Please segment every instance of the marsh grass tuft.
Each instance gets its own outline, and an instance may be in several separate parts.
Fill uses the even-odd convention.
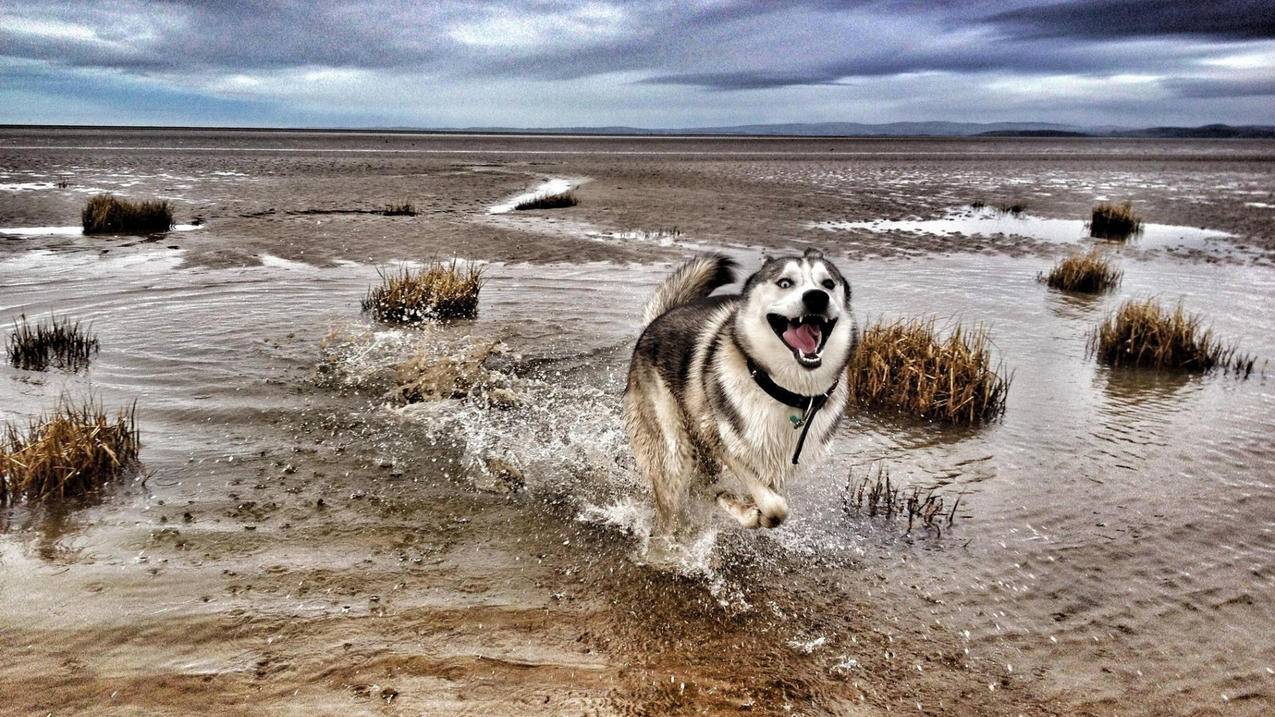
[[[1127,201],[1118,204],[1106,202],[1097,205],[1093,208],[1089,228],[1091,237],[1106,239],[1124,240],[1142,231],[1142,221],[1134,214],[1131,202]]]
[[[571,207],[578,205],[578,200],[572,190],[568,190],[559,193],[538,195],[527,200],[520,202],[514,206],[514,210],[529,210]]]
[[[1000,204],[996,207],[998,212],[1005,214],[1009,214],[1013,216],[1017,216],[1023,213],[1026,209],[1026,203],[1022,201],[1013,201]]]
[[[853,467],[848,474],[842,498],[844,514],[870,517],[880,517],[890,520],[906,517],[908,535],[917,523],[941,537],[943,527],[949,527],[953,524],[960,501],[959,494],[948,507],[945,497],[936,494],[933,489],[923,492],[918,488],[906,491],[892,482],[889,471],[879,462],[874,468],[869,468],[862,477],[856,477]]]
[[[109,194],[98,194],[89,199],[81,214],[83,233],[88,234],[115,233],[145,233],[169,231],[173,225],[173,217],[171,205],[166,201],[143,201],[135,202],[119,198]]]
[[[864,332],[848,368],[848,383],[851,400],[865,407],[888,409],[922,418],[960,424],[974,424],[994,419],[1003,414],[1010,381],[991,361],[990,338],[987,329],[981,326],[969,331],[958,324],[944,339],[939,337],[933,319],[911,319],[888,324],[878,322]]]
[[[69,403],[64,399],[52,414],[32,420],[24,431],[12,424],[6,425],[0,440],[0,501],[14,501],[23,496],[31,500],[80,496],[92,491],[136,465],[140,448],[139,433],[136,426],[136,405],[109,416],[98,403],[88,400],[78,405]]]
[[[388,204],[380,213],[386,216],[416,216],[417,212],[414,206],[409,201],[397,204]]]
[[[1049,287],[1066,291],[1085,293],[1099,293],[1118,286],[1124,273],[1115,267],[1109,258],[1095,248],[1087,252],[1073,254],[1060,261],[1042,278]]]
[[[370,289],[362,303],[363,310],[372,313],[377,320],[388,323],[414,324],[429,320],[473,319],[477,316],[480,290],[484,282],[482,267],[470,264],[463,267],[455,260],[448,262],[433,262],[417,270],[405,268],[395,272],[378,270],[381,282]]]
[[[6,353],[9,363],[16,368],[43,372],[50,366],[75,370],[85,367],[99,350],[99,341],[80,322],[52,316],[46,321],[38,322],[33,326],[24,314],[14,321],[14,327],[6,342]]]
[[[1236,346],[1216,338],[1211,329],[1203,328],[1202,317],[1186,312],[1180,304],[1171,312],[1152,299],[1126,301],[1090,334],[1089,349],[1100,361],[1109,365],[1205,372],[1218,368],[1246,376],[1252,374],[1256,361],[1254,356],[1239,353]]]

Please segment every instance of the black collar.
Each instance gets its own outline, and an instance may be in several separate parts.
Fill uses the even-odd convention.
[[[749,357],[745,356],[747,369],[757,385],[772,398],[786,405],[804,411],[799,420],[794,417],[794,429],[798,428],[802,429],[792,460],[793,465],[798,464],[800,455],[811,424],[816,414],[826,403],[839,384],[839,380],[834,382],[826,392],[810,396],[795,393],[779,385]]]

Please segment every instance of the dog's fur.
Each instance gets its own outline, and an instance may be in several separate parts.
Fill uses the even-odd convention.
[[[659,286],[644,310],[644,327],[632,356],[625,396],[626,425],[639,468],[653,488],[661,533],[673,533],[680,525],[690,491],[717,497],[717,504],[745,527],[777,527],[789,513],[783,487],[800,467],[791,463],[800,433],[789,418],[802,412],[774,399],[757,384],[746,366],[749,359],[783,388],[806,397],[825,393],[837,385],[813,420],[799,462],[804,467],[820,458],[844,411],[849,394],[843,372],[859,337],[850,308],[851,285],[821,253],[809,249],[804,255],[769,259],[747,280],[739,294],[710,296],[717,289],[733,282],[734,261],[719,255],[701,255],[689,260]],[[822,345],[812,356],[780,336],[802,342],[783,327],[797,329],[793,319],[819,327]]]

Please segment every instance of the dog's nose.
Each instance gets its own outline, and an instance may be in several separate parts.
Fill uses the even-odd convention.
[[[827,293],[821,290],[814,289],[804,292],[802,298],[803,303],[807,310],[816,313],[825,311],[829,302],[829,298]]]

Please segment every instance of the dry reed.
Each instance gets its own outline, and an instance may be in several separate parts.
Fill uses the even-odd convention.
[[[145,201],[135,202],[119,198],[109,194],[98,194],[89,199],[81,214],[83,233],[88,234],[115,233],[139,233],[162,232],[170,230],[173,224],[172,208],[167,201]]]
[[[1124,273],[1115,267],[1110,260],[1096,248],[1088,252],[1072,254],[1059,262],[1043,278],[1047,285],[1060,290],[1084,293],[1099,293],[1118,286]]]
[[[414,206],[408,202],[404,202],[399,204],[388,204],[380,213],[386,216],[416,216],[417,212]]]
[[[843,496],[843,510],[846,515],[865,515],[870,518],[881,517],[891,520],[903,517],[907,519],[907,533],[911,532],[916,522],[941,537],[943,527],[949,527],[953,524],[960,499],[959,494],[949,507],[944,497],[935,494],[933,489],[923,492],[917,487],[908,492],[893,483],[888,469],[878,463],[874,468],[869,468],[863,476],[856,478],[853,468],[848,474]]]
[[[990,338],[987,329],[981,326],[969,331],[958,324],[944,340],[938,336],[933,319],[911,319],[888,324],[879,322],[865,330],[849,365],[848,375],[851,400],[862,406],[889,409],[927,419],[956,423],[973,424],[997,418],[1003,413],[1010,382],[991,361]]]
[[[578,200],[571,189],[560,193],[538,195],[527,200],[520,202],[514,206],[514,210],[527,210],[561,208],[574,206],[578,204]]]
[[[1101,362],[1114,366],[1129,366],[1159,369],[1179,369],[1196,372],[1205,372],[1217,368],[1247,376],[1252,372],[1256,359],[1252,356],[1238,353],[1237,347],[1215,337],[1211,329],[1204,328],[1201,316],[1186,312],[1180,304],[1171,312],[1152,299],[1126,301],[1090,334],[1089,349]]]
[[[362,304],[363,310],[372,313],[377,320],[389,323],[413,324],[429,320],[447,320],[476,318],[478,310],[479,293],[484,282],[482,268],[471,264],[462,268],[456,260],[449,262],[433,262],[418,270],[404,268],[396,272],[378,271],[381,283],[370,288]]]
[[[63,400],[51,414],[31,421],[25,431],[11,424],[7,425],[0,440],[0,501],[17,499],[23,495],[30,500],[79,496],[90,492],[136,465],[140,444],[135,416],[136,405],[109,417],[100,405],[89,399],[78,406]]]
[[[91,358],[99,349],[98,339],[77,321],[51,316],[47,322],[39,322],[33,326],[23,314],[15,321],[13,330],[6,342],[6,352],[9,363],[16,368],[28,370],[43,371],[50,366],[78,370],[88,364]]]
[[[1142,231],[1142,222],[1133,212],[1131,202],[1126,201],[1118,204],[1106,202],[1100,203],[1093,208],[1089,227],[1091,237],[1106,239],[1123,240]]]

